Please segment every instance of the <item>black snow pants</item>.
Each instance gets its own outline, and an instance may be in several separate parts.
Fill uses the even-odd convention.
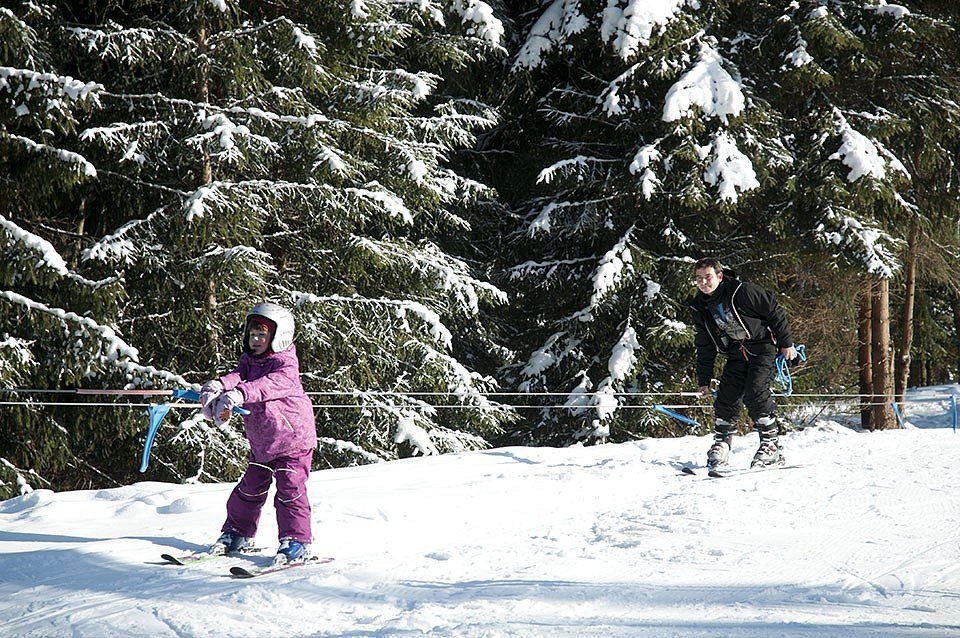
[[[748,352],[739,350],[734,354],[729,354],[722,373],[714,405],[716,418],[722,421],[723,429],[718,422],[717,433],[732,434],[743,406],[746,405],[749,415],[755,424],[762,417],[775,417],[777,406],[771,395],[770,387],[775,375],[775,360],[778,350],[771,344],[764,344],[758,347],[751,347]]]

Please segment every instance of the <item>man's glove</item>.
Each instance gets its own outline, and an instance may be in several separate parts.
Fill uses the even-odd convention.
[[[232,389],[219,395],[216,400],[213,412],[213,418],[215,425],[219,426],[224,425],[229,421],[234,408],[242,405],[244,400],[242,392],[236,389]]]
[[[222,392],[224,388],[221,382],[217,380],[212,380],[205,383],[200,390],[200,401],[202,414],[205,419],[210,420],[214,420],[214,410],[215,402]]]

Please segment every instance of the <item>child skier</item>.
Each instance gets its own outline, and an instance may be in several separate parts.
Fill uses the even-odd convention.
[[[275,504],[280,544],[274,563],[285,563],[310,557],[311,509],[306,489],[317,439],[312,405],[301,384],[294,335],[294,318],[288,310],[276,304],[267,302],[256,306],[247,313],[243,337],[243,351],[236,369],[218,379],[209,381],[201,388],[201,401],[203,416],[222,426],[230,419],[233,408],[241,406],[251,412],[243,418],[246,436],[250,444],[249,466],[227,501],[227,515],[220,538],[210,547],[210,553],[223,554],[252,548],[261,512],[272,481],[276,481]]]

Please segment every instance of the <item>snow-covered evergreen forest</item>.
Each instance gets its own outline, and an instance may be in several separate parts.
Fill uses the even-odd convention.
[[[563,445],[682,434],[686,426],[652,409],[634,409],[653,394],[692,390],[692,331],[687,310],[694,259],[710,254],[776,292],[810,358],[794,377],[806,392],[861,393],[865,428],[892,427],[889,402],[908,387],[958,378],[960,184],[960,7],[946,2],[863,0],[554,0],[502,3],[496,0],[310,1],[33,0],[0,5],[0,500],[28,486],[64,489],[118,486],[133,481],[147,423],[140,401],[74,394],[76,389],[193,388],[235,366],[245,311],[266,298],[294,310],[304,383],[317,409],[320,468],[508,444]],[[175,481],[231,480],[245,464],[246,443],[235,423],[219,429],[188,408],[168,415],[147,478]]]

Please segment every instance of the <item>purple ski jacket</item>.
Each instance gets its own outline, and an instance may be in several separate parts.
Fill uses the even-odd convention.
[[[219,378],[225,390],[238,389],[244,396],[243,408],[250,410],[250,414],[243,417],[246,435],[251,447],[252,460],[258,462],[269,462],[279,457],[316,448],[317,442],[315,421],[312,403],[305,393],[299,377],[299,363],[296,353],[296,346],[292,344],[280,353],[270,352],[260,357],[255,357],[247,353],[241,355],[237,369]]]

